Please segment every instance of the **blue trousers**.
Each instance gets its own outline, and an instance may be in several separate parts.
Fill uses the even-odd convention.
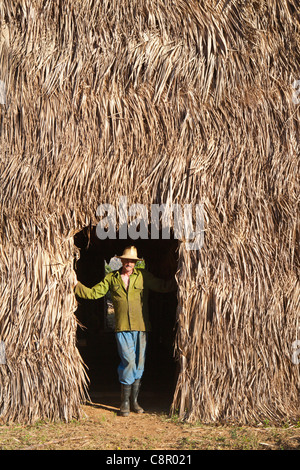
[[[147,332],[141,331],[124,331],[115,333],[119,355],[121,361],[118,367],[118,374],[120,383],[130,385],[134,383],[136,379],[141,379],[144,371],[146,347],[147,345]]]

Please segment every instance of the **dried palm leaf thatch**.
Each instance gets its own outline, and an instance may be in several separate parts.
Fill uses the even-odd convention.
[[[205,205],[205,243],[200,251],[187,251],[182,239],[179,252],[177,332],[175,350],[181,366],[172,407],[187,419],[209,422],[230,421],[249,423],[267,419],[275,423],[299,417],[299,365],[291,361],[292,346],[299,337],[299,98],[295,83],[299,79],[300,40],[298,0],[230,0],[142,0],[119,1],[93,0],[3,0],[0,5],[0,79],[6,93],[0,104],[1,252],[0,340],[5,343],[7,363],[0,366],[0,418],[5,421],[28,421],[43,417],[68,419],[79,414],[86,383],[83,364],[76,348],[75,301],[68,282],[74,257],[73,236],[87,224],[97,224],[96,209],[100,203],[118,204],[119,196],[128,196],[128,203],[162,203],[170,196],[170,180],[173,203]]]

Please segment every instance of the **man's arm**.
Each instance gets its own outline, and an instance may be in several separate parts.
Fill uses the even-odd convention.
[[[148,271],[147,270],[143,270],[143,274],[147,287],[151,290],[162,293],[167,293],[171,292],[176,291],[177,287],[177,282],[176,284],[175,278],[173,278],[169,280],[164,280],[156,277]]]
[[[75,294],[79,297],[85,299],[91,299],[93,300],[98,299],[104,296],[105,296],[109,289],[109,275],[107,275],[103,280],[91,288],[86,287],[82,283],[78,282],[75,288]]]

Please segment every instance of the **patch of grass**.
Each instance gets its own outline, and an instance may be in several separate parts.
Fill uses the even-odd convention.
[[[146,414],[139,416],[132,415],[127,419],[119,418],[115,413],[89,407],[86,411],[87,416],[80,420],[75,420],[68,423],[39,421],[31,425],[22,425],[0,426],[0,450],[34,449],[77,450],[83,449],[94,450],[138,449],[143,450],[168,449],[189,450],[216,449],[220,450],[291,449],[300,449],[300,425],[273,427],[266,423],[262,426],[250,427],[251,426],[209,425],[198,422],[194,424],[181,422],[176,415],[170,417],[166,415]]]

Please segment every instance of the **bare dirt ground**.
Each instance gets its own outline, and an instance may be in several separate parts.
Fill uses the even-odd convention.
[[[183,451],[214,450],[300,450],[300,425],[288,425],[280,427],[271,427],[266,423],[257,427],[235,426],[216,426],[197,423],[193,425],[181,422],[175,417],[170,417],[163,403],[159,406],[153,406],[153,397],[144,397],[143,406],[147,405],[147,412],[141,415],[132,413],[126,418],[118,416],[117,395],[115,401],[116,406],[106,404],[107,400],[102,397],[84,405],[82,418],[69,423],[60,423],[39,422],[32,425],[22,425],[0,426],[0,450],[97,450],[114,451],[129,450],[150,451],[156,450]]]

